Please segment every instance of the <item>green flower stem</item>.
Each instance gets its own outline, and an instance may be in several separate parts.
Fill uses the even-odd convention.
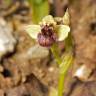
[[[60,74],[59,78],[58,91],[58,96],[62,96],[63,94],[64,81],[68,70],[71,65],[73,61],[73,57],[71,53],[69,54],[67,54],[64,58],[64,59],[60,65],[59,68],[60,66],[60,73],[58,74]]]
[[[60,74],[59,76],[59,80],[58,91],[58,96],[62,96],[63,92],[64,79],[64,74]]]
[[[65,41],[65,52],[66,54],[64,58],[62,60],[59,55],[58,47],[55,43],[51,48],[51,50],[56,60],[59,65],[59,69],[60,73],[59,74],[59,78],[58,91],[58,96],[62,96],[63,95],[64,81],[66,76],[66,72],[67,73],[69,68],[71,65],[73,61],[73,52],[72,54],[73,50],[73,45],[72,47],[73,43],[72,45],[72,39],[71,32],[68,37]]]
[[[65,41],[65,52],[66,54],[62,61],[62,62],[59,67],[60,67],[59,71],[60,71],[59,75],[60,73],[59,78],[58,91],[58,96],[62,96],[63,95],[64,83],[65,78],[69,68],[71,66],[73,62],[73,44],[72,39],[71,32],[70,32],[66,40]]]
[[[60,65],[62,60],[61,59],[59,55],[59,53],[58,46],[56,44],[53,44],[52,48],[51,46],[51,50],[55,58],[57,63]]]

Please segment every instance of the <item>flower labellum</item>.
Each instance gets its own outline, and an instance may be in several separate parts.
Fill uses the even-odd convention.
[[[53,27],[50,25],[44,25],[46,26],[42,26],[41,31],[42,32],[38,34],[38,41],[41,46],[44,46],[49,47],[54,43],[56,42],[56,33],[54,31]]]
[[[24,28],[27,33],[34,39],[36,39],[41,46],[46,47],[50,47],[51,46],[58,41],[62,41],[66,39],[68,36],[69,31],[70,33],[70,29],[69,25],[65,25],[61,23],[61,24],[58,25],[58,21],[57,23],[56,20],[50,15],[47,16],[46,15],[38,25],[29,25],[24,27],[26,28]]]

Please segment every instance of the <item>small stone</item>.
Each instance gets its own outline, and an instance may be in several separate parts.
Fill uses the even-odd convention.
[[[53,72],[54,70],[53,66],[52,68],[51,66],[48,70],[50,71],[48,72]]]
[[[35,44],[37,45],[33,46],[30,48],[28,50],[25,54],[26,54],[26,57],[23,53],[21,57],[24,56],[29,59],[33,59],[40,58],[41,59],[47,57],[49,54],[49,50],[47,48],[43,47],[39,46],[41,45]]]
[[[2,58],[2,56],[6,55],[6,54],[14,51],[14,48],[16,43],[16,39],[13,37],[12,32],[13,31],[11,27],[9,26],[8,25],[3,18],[0,18],[0,58]]]
[[[79,80],[83,81],[87,81],[92,71],[92,70],[85,65],[83,65],[75,72],[74,76],[78,78]]]

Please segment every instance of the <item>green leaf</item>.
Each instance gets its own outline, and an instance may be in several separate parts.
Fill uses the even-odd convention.
[[[32,8],[32,21],[35,23],[37,23],[41,21],[43,17],[49,14],[49,5],[48,0],[42,0],[42,3],[41,0],[40,1],[41,2],[38,4],[33,4],[35,3],[33,2],[37,3],[35,2],[38,1],[39,2],[39,0],[36,0],[37,1],[34,0],[28,0]]]
[[[70,33],[70,27],[66,25],[57,25],[56,27],[56,31],[58,35],[58,41],[62,41],[66,39],[68,36],[69,31]]]
[[[73,61],[73,54],[71,52],[66,55],[65,56],[63,59],[63,60],[59,67],[60,67],[60,73],[64,75],[65,75],[71,65],[72,65]]]
[[[43,2],[45,0],[32,0],[34,4],[39,4]]]
[[[41,27],[38,25],[26,25],[28,26],[24,26],[26,27],[24,28],[27,33],[34,39],[37,39],[37,36],[40,31],[41,33]]]

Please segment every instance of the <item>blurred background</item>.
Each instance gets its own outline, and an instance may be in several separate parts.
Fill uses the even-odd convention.
[[[49,14],[53,16],[58,16],[62,17],[68,7],[69,11],[71,24],[70,25],[73,38],[74,46],[75,59],[73,64],[69,71],[68,70],[67,76],[65,82],[65,91],[64,96],[96,96],[96,0],[0,0],[0,96],[48,96],[50,88],[52,87],[56,88],[58,84],[58,67],[50,50],[45,48],[40,47],[35,41],[31,39],[25,31],[24,32],[23,26],[30,24],[38,24],[43,17]],[[86,75],[84,80],[82,81],[73,77],[74,73],[83,65],[86,66]],[[64,52],[64,42],[59,42],[58,45],[60,49],[61,54],[65,53]]]

